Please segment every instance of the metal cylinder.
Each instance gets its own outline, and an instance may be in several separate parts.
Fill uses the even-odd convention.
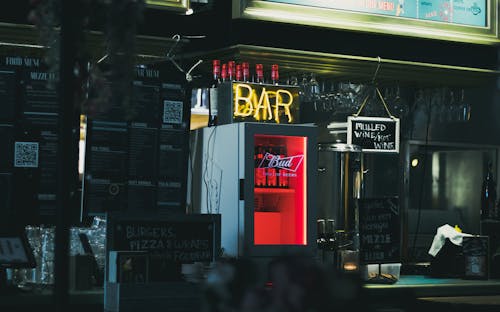
[[[348,233],[357,232],[358,223],[357,199],[361,198],[363,186],[363,157],[361,148],[359,146],[342,143],[336,143],[332,144],[319,144],[318,149],[318,196],[317,200],[318,206],[318,219],[331,219],[335,220],[335,230],[342,230]]]

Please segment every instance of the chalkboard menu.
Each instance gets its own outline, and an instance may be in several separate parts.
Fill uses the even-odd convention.
[[[178,213],[185,213],[187,173],[190,107],[186,94],[190,92],[183,76],[174,75],[178,70],[155,64],[137,66],[134,80],[131,86],[132,104],[128,107],[122,107],[114,101],[108,109],[88,118],[83,205],[85,214],[96,215],[111,211]]]
[[[217,259],[220,247],[220,214],[193,214],[162,216],[155,214],[125,214],[116,212],[107,214],[107,251],[146,251],[151,254],[160,254],[170,261],[181,263],[206,262],[212,262]]]
[[[387,263],[395,263],[401,261],[400,235],[400,211],[397,197],[384,197],[382,198],[365,198],[359,200],[359,220],[360,242],[360,262],[364,264]]]
[[[399,152],[400,130],[399,119],[395,118],[369,117],[357,117],[349,116],[348,119],[347,143],[359,146],[362,148],[363,152],[374,152],[397,153]]]

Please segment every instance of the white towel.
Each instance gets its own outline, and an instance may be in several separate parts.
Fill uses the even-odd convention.
[[[453,244],[458,246],[462,246],[463,237],[468,236],[472,236],[472,234],[468,234],[459,232],[453,227],[447,224],[445,224],[437,229],[436,235],[435,235],[431,246],[428,252],[434,258],[444,245],[447,237]]]

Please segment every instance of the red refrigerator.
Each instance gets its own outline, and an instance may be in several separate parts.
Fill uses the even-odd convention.
[[[190,201],[194,212],[221,214],[221,245],[224,255],[232,257],[263,257],[270,258],[289,254],[316,255],[316,211],[317,147],[317,128],[313,125],[287,125],[246,122],[241,122],[200,129],[193,132],[191,136],[193,166],[192,167],[192,189]]]

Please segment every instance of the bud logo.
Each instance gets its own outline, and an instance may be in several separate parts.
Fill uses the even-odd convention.
[[[304,155],[299,155],[286,157],[282,157],[266,152],[263,159],[258,166],[258,168],[278,168],[288,170],[294,172],[296,172],[303,160]]]

